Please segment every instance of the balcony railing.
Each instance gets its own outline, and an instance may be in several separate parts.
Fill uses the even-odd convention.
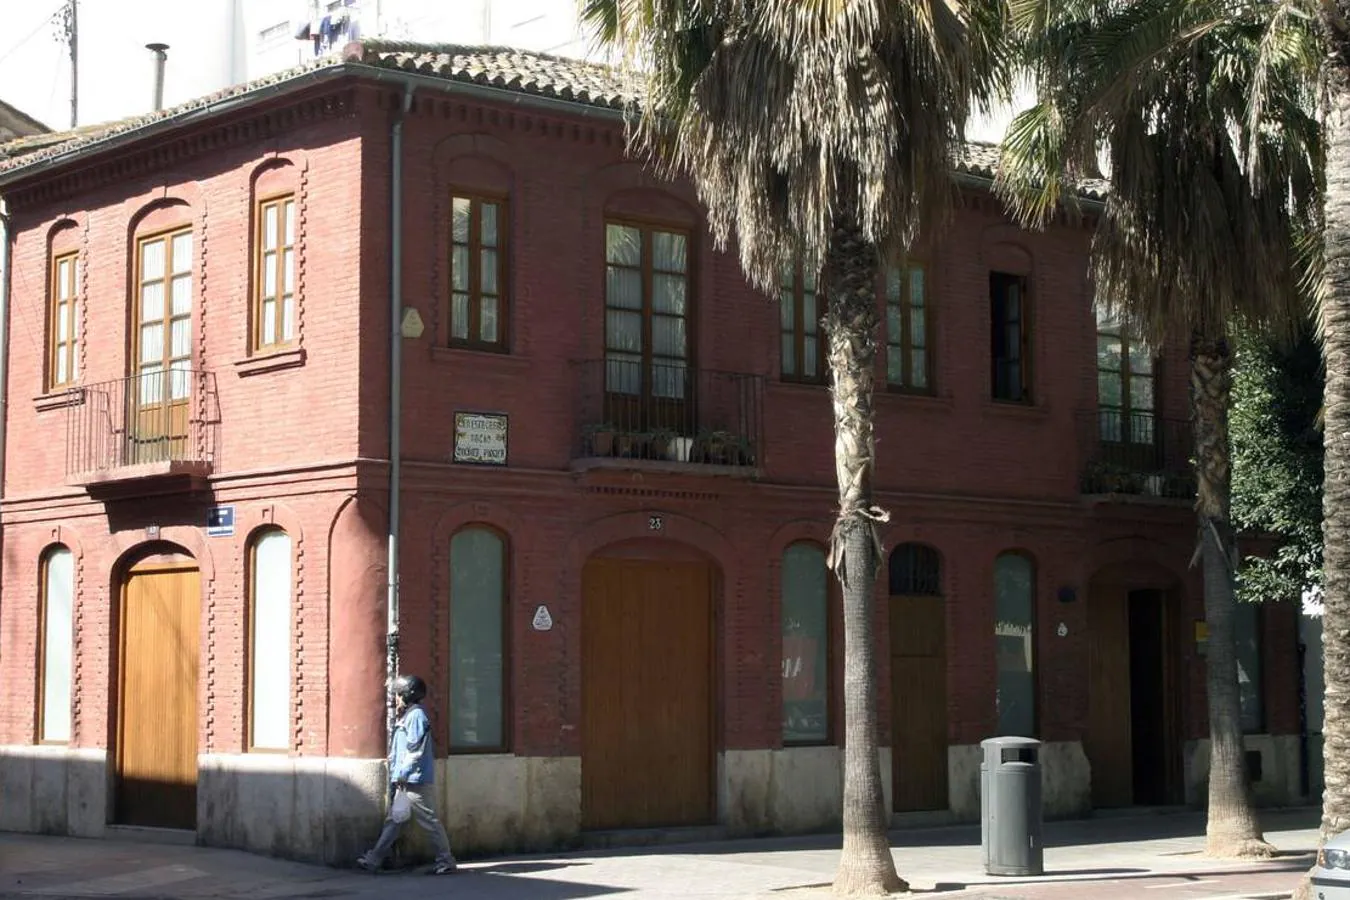
[[[1160,417],[1148,412],[1101,409],[1079,414],[1078,427],[1083,455],[1082,490],[1083,494],[1123,494],[1187,500],[1195,495],[1195,484],[1190,462],[1193,446],[1191,423],[1187,420]]]
[[[763,438],[763,380],[760,376],[695,369],[685,365],[609,359],[578,362],[578,459],[640,460],[753,469],[759,465]]]
[[[123,483],[149,478],[203,478],[210,474],[214,462],[219,418],[214,372],[189,369],[173,369],[140,374],[75,388],[67,413],[66,480],[89,487]]]

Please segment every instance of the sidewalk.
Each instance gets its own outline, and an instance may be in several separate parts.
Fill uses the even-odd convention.
[[[367,874],[282,861],[238,852],[194,847],[0,834],[0,900],[114,897],[130,900],[291,900],[326,897],[376,900],[404,892],[427,898],[472,898],[486,900],[572,900],[609,896],[735,900],[807,900],[826,897],[838,856],[838,836],[730,841],[721,843],[492,859],[464,864],[458,874],[438,878],[415,873]],[[1275,861],[1252,864],[1218,862],[1202,858],[1204,817],[1189,813],[1048,823],[1044,879],[1005,879],[984,875],[980,866],[979,829],[968,827],[893,832],[892,841],[898,867],[917,894],[953,900],[1138,900],[1227,900],[1286,897],[1311,863],[1319,814],[1314,809],[1264,815],[1265,835],[1282,853]]]

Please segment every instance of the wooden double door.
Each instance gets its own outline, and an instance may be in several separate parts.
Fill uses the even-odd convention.
[[[163,562],[138,566],[130,571],[122,591],[119,693],[115,761],[115,819],[119,824],[184,829],[196,829],[200,576],[192,562]]]
[[[945,810],[949,807],[948,784],[948,738],[945,609],[942,596],[925,595],[890,597],[890,635],[892,686],[892,719],[893,807],[898,812]]]
[[[1180,628],[1178,595],[1172,590],[1134,586],[1128,582],[1099,577],[1092,582],[1089,594],[1089,724],[1084,747],[1092,769],[1092,805],[1099,808],[1166,805],[1181,802],[1180,710],[1177,687],[1178,679],[1177,638]]]
[[[713,567],[701,561],[593,558],[583,571],[582,650],[582,826],[588,830],[700,825],[712,821],[715,813],[713,783]]]

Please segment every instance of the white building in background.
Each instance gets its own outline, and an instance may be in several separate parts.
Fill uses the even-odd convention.
[[[240,42],[233,51],[245,60],[246,81],[296,65],[319,54],[338,51],[349,40],[373,37],[420,42],[507,46],[577,58],[591,56],[592,44],[579,25],[576,0],[363,0],[294,0],[281,4],[273,0],[236,0],[242,27],[237,32]]]

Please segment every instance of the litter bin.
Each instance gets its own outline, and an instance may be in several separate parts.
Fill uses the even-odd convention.
[[[985,872],[991,875],[1038,876],[1043,874],[1042,818],[1042,777],[1039,759],[1039,740],[1015,737],[998,737],[982,741],[983,759],[981,766],[981,823],[982,857]]]

